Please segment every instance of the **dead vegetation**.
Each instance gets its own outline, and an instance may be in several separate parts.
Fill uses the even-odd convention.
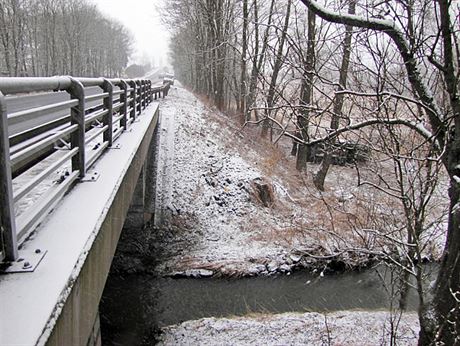
[[[370,184],[358,186],[363,181],[380,184],[374,171],[369,170],[366,163],[342,166],[332,166],[327,181],[327,188],[325,192],[320,192],[314,187],[311,177],[318,168],[319,164],[309,164],[305,177],[295,170],[295,161],[289,154],[292,143],[288,138],[282,138],[276,145],[260,137],[260,128],[256,126],[246,125],[242,131],[237,118],[230,119],[221,113],[209,111],[206,115],[207,119],[218,124],[219,128],[226,128],[225,135],[220,137],[226,141],[227,148],[237,153],[250,162],[263,172],[265,181],[280,182],[286,190],[283,198],[279,198],[279,191],[275,191],[276,203],[271,203],[272,211],[290,219],[292,225],[262,230],[258,227],[252,227],[259,230],[251,239],[268,243],[277,242],[289,247],[294,245],[314,243],[330,250],[330,254],[339,253],[344,249],[353,249],[377,253],[389,243],[389,237],[403,238],[405,221],[401,208],[400,201],[374,188]],[[433,224],[438,217],[445,216],[447,208],[447,196],[443,195],[442,189],[437,193],[433,207]],[[439,258],[442,236],[438,233],[427,249],[426,256],[433,259]],[[389,180],[394,179],[391,166],[384,163],[379,172]],[[378,152],[373,154],[373,161],[380,159]],[[292,203],[299,212],[293,214]],[[414,138],[407,138],[407,142],[412,142]],[[260,195],[256,202],[261,203]]]
[[[172,102],[171,111],[182,115],[178,118],[175,163],[172,174],[175,185],[172,204],[166,207],[170,214],[159,241],[165,255],[163,262],[155,270],[166,275],[199,275],[205,269],[204,275],[225,276],[266,275],[289,272],[297,268],[340,270],[362,267],[388,255],[400,253],[396,241],[404,241],[406,236],[406,222],[398,200],[363,182],[380,183],[375,171],[368,168],[367,163],[332,167],[327,177],[324,192],[318,191],[311,178],[320,165],[310,163],[306,172],[301,175],[295,168],[295,159],[290,156],[292,142],[284,137],[275,145],[261,138],[258,128],[247,125],[242,130],[238,117],[231,118],[209,105],[204,105],[184,90],[179,90],[165,102]],[[424,251],[425,258],[438,258],[442,239],[437,235],[430,238]],[[441,216],[446,204],[446,197],[439,192],[432,208],[440,208],[435,217]],[[392,166],[381,160],[378,173],[389,181]],[[378,161],[378,153],[371,158]]]

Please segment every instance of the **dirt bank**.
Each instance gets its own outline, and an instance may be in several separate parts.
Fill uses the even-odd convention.
[[[204,104],[191,93],[180,86],[175,86],[161,105],[160,143],[157,178],[156,220],[143,231],[124,232],[126,243],[122,261],[116,260],[124,270],[174,276],[247,276],[286,273],[300,267],[316,270],[320,273],[357,268],[371,264],[385,253],[396,253],[400,251],[379,229],[402,228],[394,201],[367,186],[357,187],[355,167],[333,166],[326,182],[327,189],[323,194],[314,188],[309,176],[318,166],[311,164],[306,174],[296,173],[294,160],[289,156],[289,141],[281,141],[276,147],[267,141],[261,141],[254,129],[244,130],[229,117]],[[426,249],[426,259],[437,258],[442,245],[443,223],[439,222],[434,224]],[[446,197],[440,196],[434,201],[442,207]],[[371,178],[362,166],[361,178]]]

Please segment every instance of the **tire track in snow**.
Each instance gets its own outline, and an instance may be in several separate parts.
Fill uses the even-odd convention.
[[[156,227],[160,227],[163,223],[167,212],[172,209],[172,183],[171,179],[174,161],[174,155],[175,123],[175,118],[177,110],[174,107],[166,106],[165,103],[161,112],[160,127],[159,153],[158,160],[156,188],[154,223]]]

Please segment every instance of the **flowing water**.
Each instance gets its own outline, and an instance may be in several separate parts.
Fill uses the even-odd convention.
[[[232,279],[202,278],[198,279],[182,278],[178,279],[131,275],[123,277],[113,276],[109,277],[101,304],[101,316],[103,343],[107,345],[140,345],[144,338],[151,340],[155,332],[161,327],[203,317],[220,317],[242,315],[254,312],[280,313],[292,311],[305,312],[309,311],[322,312],[355,309],[371,310],[390,308],[392,292],[396,285],[391,285],[392,276],[388,268],[383,266],[363,271],[321,276],[301,271],[279,276]],[[415,292],[411,292],[408,298],[408,310],[417,310],[417,300]],[[433,278],[437,266],[427,265],[426,269],[428,276],[427,283]],[[394,296],[393,304],[397,306],[398,298]]]

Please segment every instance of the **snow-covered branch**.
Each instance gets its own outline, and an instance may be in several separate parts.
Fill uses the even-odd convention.
[[[388,125],[402,125],[410,128],[418,133],[428,141],[433,142],[434,137],[431,132],[426,129],[421,123],[416,123],[408,120],[402,119],[388,119],[374,118],[344,127],[332,132],[321,138],[305,143],[306,144],[311,146],[317,144],[321,142],[327,141],[338,136],[343,133],[351,131],[360,129],[366,127],[379,124]]]
[[[418,100],[399,94],[394,93],[386,91],[384,91],[377,93],[370,93],[360,92],[349,90],[339,90],[334,93],[338,95],[341,94],[353,95],[358,96],[369,97],[388,96],[402,100],[411,103],[413,103],[424,108],[426,111],[430,112],[434,112],[436,111],[430,108],[426,105]]]
[[[382,32],[388,35],[393,41],[397,47],[404,62],[409,80],[421,101],[425,106],[424,108],[427,112],[428,118],[439,146],[442,148],[445,144],[446,130],[445,124],[442,120],[442,113],[433,96],[424,81],[421,75],[418,67],[416,58],[404,34],[392,21],[373,18],[365,18],[360,16],[340,13],[331,11],[312,0],[301,0],[303,4],[307,6],[309,10],[313,12],[320,17],[330,22],[368,29]]]

